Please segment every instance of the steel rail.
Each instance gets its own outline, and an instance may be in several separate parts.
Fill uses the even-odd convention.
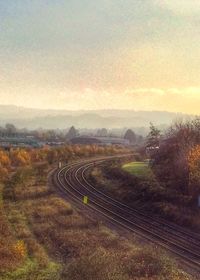
[[[153,236],[148,236],[152,234],[152,232],[146,229],[139,225],[135,224],[131,221],[118,214],[96,202],[90,199],[90,203],[88,207],[98,212],[112,222],[121,226],[141,236],[150,241],[158,244],[164,248],[174,253],[183,259],[188,263],[194,268],[200,272],[200,262],[199,264],[200,255],[191,251],[183,246],[178,245],[174,242],[164,239],[159,235],[155,235],[153,231]],[[76,201],[76,202],[80,202],[84,193],[80,192],[76,187],[77,183],[80,184],[78,180],[72,181],[76,178],[71,178],[73,171],[73,168],[75,168],[75,173],[77,170],[77,166],[80,170],[80,163],[76,163],[70,166],[66,166],[60,170],[56,174],[56,179],[59,184],[59,188],[60,188],[72,196]],[[63,171],[65,174],[64,178],[62,175]],[[69,173],[69,178],[67,178],[67,173]],[[95,163],[92,160],[91,164]],[[107,159],[101,159],[102,161]],[[66,181],[62,182],[63,178],[64,180]],[[67,182],[67,187],[66,185]]]
[[[134,217],[138,217],[148,223],[151,219],[151,226],[164,226],[166,230],[170,231],[169,230],[169,229],[173,230],[176,235],[179,234],[184,234],[184,236],[187,240],[187,242],[190,237],[190,241],[195,244],[200,245],[200,235],[196,233],[194,233],[188,230],[174,224],[169,223],[166,221],[162,219],[156,218],[136,209],[133,208],[127,205],[116,199],[115,199],[101,191],[94,187],[86,178],[85,174],[88,169],[94,166],[91,163],[86,166],[84,166],[80,167],[83,169],[81,173],[81,176],[84,182],[85,183],[92,189],[97,193],[100,194],[107,199],[110,200],[110,204],[111,203],[120,209],[124,209],[125,207],[128,211],[127,214],[130,214],[136,216]],[[76,174],[81,170],[76,170]],[[92,191],[91,190],[87,188],[88,191]],[[94,195],[96,194],[92,192]]]

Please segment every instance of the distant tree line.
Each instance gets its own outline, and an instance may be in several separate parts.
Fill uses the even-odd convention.
[[[75,128],[75,126],[71,126],[68,130],[67,128],[66,131],[62,130],[45,130],[43,129],[29,130],[25,128],[24,129],[20,129],[16,128],[13,124],[8,123],[4,127],[0,127],[0,137],[33,137],[38,140],[40,141],[49,142],[53,142],[60,141],[68,143],[72,139],[76,137],[81,135],[78,129]],[[127,129],[124,134],[121,137],[128,140],[130,144],[134,145],[138,144],[142,144],[144,140],[143,136],[137,134],[131,129]],[[84,135],[95,137],[119,137],[121,136],[120,135],[108,130],[105,128],[100,128],[102,129],[98,129],[92,133],[85,133]]]
[[[125,139],[129,140],[130,144],[142,144],[144,140],[143,136],[139,135],[136,134],[133,130],[129,129],[125,132],[124,136],[124,140]]]
[[[46,163],[47,164],[53,164],[60,161],[66,163],[74,159],[84,158],[93,156],[102,155],[111,155],[123,153],[128,152],[128,149],[116,146],[109,146],[87,145],[66,145],[58,147],[51,147],[47,146],[42,148],[38,148],[34,149],[30,148],[22,148],[12,149],[8,151],[0,149],[0,181],[4,181],[8,176],[11,171],[16,168],[25,166],[42,164]]]

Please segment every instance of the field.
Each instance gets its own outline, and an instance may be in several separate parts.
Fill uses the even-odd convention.
[[[149,163],[147,162],[133,162],[125,164],[124,164],[122,168],[126,171],[136,176],[141,177],[148,176],[152,174],[152,172],[149,166]]]

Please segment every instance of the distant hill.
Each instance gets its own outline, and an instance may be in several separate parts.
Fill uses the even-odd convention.
[[[128,127],[132,128],[137,127],[148,127],[150,122],[152,122],[156,125],[169,125],[173,120],[186,118],[190,118],[191,116],[185,114],[157,111],[145,111],[123,110],[85,110],[80,111],[58,110],[46,110],[27,108],[15,106],[5,105],[0,105],[0,125],[2,126],[9,122],[12,123],[19,128],[25,128],[34,129],[38,128],[55,129],[57,128],[64,129],[73,125],[78,128],[101,128],[103,127],[112,129],[113,128],[121,128]]]

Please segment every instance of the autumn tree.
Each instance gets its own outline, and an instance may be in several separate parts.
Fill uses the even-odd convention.
[[[200,145],[197,145],[191,149],[188,154],[188,159],[189,177],[189,193],[194,196],[200,195]]]
[[[153,167],[156,174],[163,184],[169,187],[186,195],[189,194],[189,184],[191,190],[191,180],[189,180],[188,160],[191,164],[192,160],[191,159],[194,155],[192,152],[194,147],[200,145],[200,119],[195,119],[191,121],[182,122],[184,121],[177,122],[172,125],[165,134],[163,138],[160,142],[159,148],[157,152],[153,154],[152,158],[153,160]],[[188,153],[192,153],[190,157],[189,156],[190,162],[188,159]]]
[[[10,153],[10,157],[12,164],[12,165],[17,166],[24,166],[30,164],[30,160],[31,160],[29,152],[24,149],[15,149],[17,150],[12,150]]]
[[[0,166],[7,167],[9,167],[11,162],[10,163],[10,159],[7,152],[0,150]]]

